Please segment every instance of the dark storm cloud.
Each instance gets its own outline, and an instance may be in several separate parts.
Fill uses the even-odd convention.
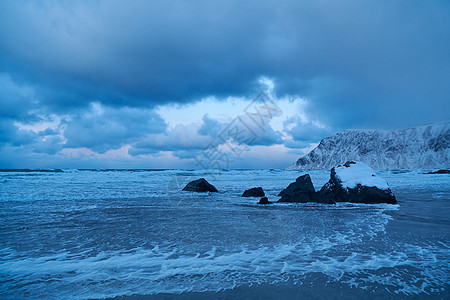
[[[64,135],[67,140],[65,148],[74,148],[85,147],[99,153],[103,153],[109,150],[119,148],[124,145],[131,143],[150,134],[164,132],[167,126],[165,122],[159,115],[152,111],[148,110],[141,110],[134,108],[123,108],[119,109],[102,106],[99,104],[92,104],[91,109],[66,121]]]
[[[34,136],[32,135],[22,134],[16,126],[14,126],[13,121],[8,119],[0,119],[0,149],[3,144],[11,143],[15,145],[20,145],[26,143],[31,143],[34,138]],[[24,139],[25,135],[29,140]]]
[[[51,110],[47,110],[43,104],[43,96],[38,94],[34,86],[21,85],[12,81],[11,77],[2,75],[0,79],[0,108],[2,113],[0,117],[0,146],[8,143],[17,147],[30,144],[30,150],[39,153],[55,153],[63,148],[75,148],[86,147],[101,154],[112,149],[116,149],[149,134],[165,132],[167,125],[160,115],[149,109],[139,109],[131,107],[125,107],[106,106],[92,101],[88,107],[73,109],[61,116],[61,124],[56,124],[57,128],[45,128],[39,131],[24,129],[23,126],[32,126],[36,123],[55,120]],[[65,138],[60,137],[61,130]]]
[[[0,119],[8,119],[20,122],[38,121],[39,117],[35,113],[38,108],[39,108],[33,88],[24,84],[17,84],[9,76],[0,73]]]
[[[63,149],[63,146],[61,137],[52,135],[43,140],[38,140],[38,142],[33,144],[32,148],[32,152],[37,153],[44,153],[52,155]]]
[[[201,150],[207,146],[211,141],[211,137],[197,134],[199,126],[195,124],[185,125],[179,124],[166,133],[158,134],[150,134],[136,143],[135,142],[129,150],[130,155],[155,154],[161,151],[175,151],[180,149],[187,150],[192,150],[193,157]]]
[[[214,137],[218,136],[219,132],[222,130],[225,125],[225,124],[218,121],[214,119],[209,117],[208,114],[205,114],[202,119],[202,124],[198,130],[199,135],[208,135]]]
[[[248,96],[257,93],[256,81],[263,75],[275,80],[277,96],[298,95],[309,100],[307,116],[329,126],[331,131],[355,127],[391,128],[412,126],[447,119],[450,106],[450,2],[433,0],[427,1],[230,1],[48,1],[0,1],[0,144],[22,145],[34,143],[33,150],[51,153],[62,147],[87,147],[100,153],[131,143],[130,153],[135,155],[159,150],[184,151],[201,148],[204,139],[216,135],[222,124],[216,120],[205,118],[192,143],[181,143],[176,133],[166,132],[165,122],[150,110],[157,105],[172,103],[189,103],[211,95],[224,99],[228,96]],[[20,129],[16,123],[31,123],[50,118],[52,114],[62,116],[63,141],[56,131],[47,135]],[[308,132],[301,126],[290,126],[291,148],[323,136],[324,132],[313,127],[309,128],[315,136],[307,137]],[[259,138],[258,146],[281,143],[281,134],[270,129]],[[92,115],[92,103],[99,103],[107,112],[101,116]]]
[[[151,105],[176,101],[181,102],[208,95],[244,94],[247,90],[249,83],[261,74],[255,74],[259,45],[264,34],[264,18],[257,17],[254,23],[245,21],[248,13],[261,14],[257,5],[238,5],[216,2],[194,2],[190,4],[171,1],[152,2],[140,1],[127,4],[115,1],[107,2],[82,2],[74,3],[46,1],[22,3],[10,2],[2,4],[1,18],[4,25],[1,30],[1,66],[21,80],[29,80],[42,88],[49,105],[72,106],[90,102],[93,98],[116,105]],[[236,79],[236,70],[240,70],[240,76]]]
[[[1,68],[15,77],[40,87],[45,95],[45,104],[58,108],[87,104],[94,100],[111,105],[150,106],[159,103],[190,101],[206,95],[247,95],[260,75],[272,76],[279,86],[278,94],[286,93],[306,95],[313,101],[312,111],[337,126],[356,125],[380,125],[379,117],[396,125],[403,122],[424,122],[447,117],[450,70],[449,52],[450,46],[450,14],[449,3],[445,1],[253,1],[246,2],[238,1],[135,1],[125,3],[121,1],[70,2],[48,1],[33,2],[3,1],[0,14],[2,20],[0,46]]]
[[[331,135],[335,132],[329,128],[325,127],[320,127],[310,122],[303,122],[300,118],[296,117],[292,117],[287,120],[283,123],[285,130],[292,138],[292,140],[289,140],[284,143],[286,147],[291,148],[303,148],[307,147],[312,143],[319,141],[324,138]]]

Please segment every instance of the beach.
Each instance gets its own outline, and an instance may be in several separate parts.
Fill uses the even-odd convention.
[[[277,201],[279,192],[300,175],[310,173],[316,190],[328,180],[330,171],[244,170],[226,170],[210,175],[197,170],[84,170],[64,169],[63,172],[1,172],[0,265],[0,294],[1,298],[56,299],[227,299],[231,298],[272,299],[412,298],[449,298],[450,229],[450,195],[449,174],[429,175],[422,171],[382,171],[377,174],[386,179],[399,204],[363,204],[341,203],[330,205],[315,203],[281,203],[258,205],[258,198],[242,198],[241,193],[251,187],[262,186],[270,201]],[[180,191],[188,181],[204,177],[218,189],[220,193],[194,193]]]

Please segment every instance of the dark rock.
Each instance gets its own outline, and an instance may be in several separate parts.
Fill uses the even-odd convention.
[[[264,197],[265,195],[264,191],[263,191],[262,187],[256,187],[244,191],[244,194],[243,192],[242,197]]]
[[[342,166],[333,167],[331,170],[330,180],[322,187],[317,196],[325,203],[339,202],[368,203],[383,203],[396,204],[397,202],[395,197],[391,190],[387,187],[387,183],[383,180],[375,175],[374,171],[366,165],[360,162],[348,162]],[[350,186],[346,186],[337,171],[342,171],[342,168],[351,168],[353,164],[358,166],[351,178],[358,181],[365,182],[375,182],[370,180],[370,177],[375,177],[378,182],[385,183],[385,188],[381,188],[376,186],[369,186],[364,184],[358,183]]]
[[[347,161],[343,166],[348,168],[349,167],[353,164],[356,164],[356,162],[352,161]]]
[[[299,203],[316,202],[321,202],[319,197],[318,198],[311,180],[309,174],[307,174],[297,178],[295,182],[292,183],[286,188],[277,195],[282,197],[277,202],[295,202]]]
[[[272,204],[272,202],[268,201],[268,198],[267,197],[263,197],[259,200],[258,204]]]
[[[189,182],[182,190],[184,191],[201,192],[218,192],[218,191],[214,186],[209,183],[203,178]]]
[[[450,170],[442,169],[441,170],[429,172],[424,174],[450,174]]]

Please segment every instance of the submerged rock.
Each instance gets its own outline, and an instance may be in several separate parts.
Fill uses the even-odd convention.
[[[277,195],[282,197],[277,202],[294,202],[298,203],[317,202],[321,202],[316,193],[309,174],[305,174],[305,175],[298,177],[295,182],[292,183],[286,188]]]
[[[182,190],[184,191],[201,192],[218,192],[218,191],[213,185],[209,183],[203,178],[189,182]]]
[[[265,195],[264,191],[263,191],[262,187],[256,187],[244,191],[244,194],[243,192],[242,197],[264,197]]]
[[[424,174],[450,174],[450,170],[442,169],[441,170],[429,172]]]
[[[361,162],[349,161],[343,165],[339,165],[331,169],[330,179],[321,189],[318,196],[321,200],[329,203],[334,202],[370,203],[383,203],[396,204],[397,202],[395,197],[385,180],[378,176],[376,174],[372,168]]]
[[[268,198],[267,197],[263,197],[259,200],[258,204],[272,204],[272,202],[268,201]]]

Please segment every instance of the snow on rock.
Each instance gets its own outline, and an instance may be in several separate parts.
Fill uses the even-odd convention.
[[[385,180],[377,175],[373,169],[361,162],[348,161],[344,164],[331,168],[330,180],[323,186],[319,192],[316,192],[313,185],[309,174],[298,177],[295,182],[291,183],[288,187],[281,191],[278,196],[281,196],[278,202],[288,202],[303,203],[312,202],[328,204],[334,204],[338,202],[367,203],[386,203],[393,204],[397,203],[396,199]]]
[[[347,130],[326,138],[321,141],[319,145],[308,154],[300,158],[289,168],[306,170],[311,169],[329,169],[350,160],[362,161],[374,169],[382,170],[415,169],[450,169],[450,122],[439,123],[401,130]]]
[[[377,176],[373,169],[361,162],[349,161],[342,165],[340,165],[331,169],[330,180],[323,186],[319,192],[319,198],[326,203],[341,202],[364,203],[385,203],[396,204],[397,202],[395,197],[385,180]]]
[[[364,163],[360,162],[349,161],[343,165],[340,165],[334,168],[336,178],[340,180],[344,188],[356,188],[358,184],[361,185],[371,187],[376,187],[380,189],[385,190],[389,188],[387,182],[382,178],[376,175],[375,171]]]

